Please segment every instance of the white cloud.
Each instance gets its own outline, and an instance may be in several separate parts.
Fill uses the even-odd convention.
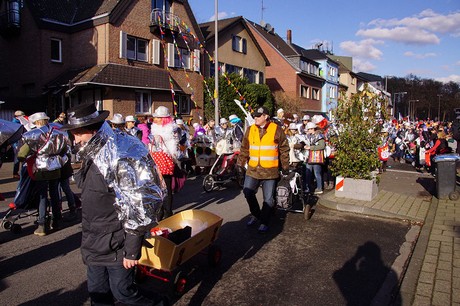
[[[436,53],[432,53],[418,54],[411,51],[406,51],[404,54],[404,56],[411,57],[418,59],[424,59],[430,57],[435,57],[437,56]]]
[[[460,37],[460,11],[450,13],[443,15],[437,13],[430,9],[426,9],[417,15],[400,19],[375,19],[368,23],[368,28],[363,28],[356,33],[357,35],[370,38],[390,40],[410,44],[440,44],[440,39],[437,34],[449,34],[454,37]]]
[[[352,70],[358,72],[367,72],[369,73],[375,70],[376,68],[377,67],[368,61],[357,58],[353,58],[353,66]]]
[[[404,43],[413,44],[440,44],[440,39],[436,35],[425,30],[416,28],[400,27],[390,28],[392,29],[379,27],[379,28],[360,30],[357,31],[356,35],[366,37],[378,39],[390,40]]]
[[[226,12],[218,12],[218,20],[224,19],[228,17],[230,15]],[[213,15],[209,18],[209,21],[214,21],[215,19],[215,14]]]
[[[436,80],[442,82],[447,83],[452,81],[453,82],[460,83],[460,75],[457,75],[453,74],[446,77],[437,78]]]
[[[460,66],[460,60],[456,62],[455,65],[456,65]]]
[[[383,53],[377,48],[373,45],[382,44],[384,42],[372,39],[366,39],[359,41],[347,41],[341,42],[339,46],[343,50],[349,55],[355,58],[367,59],[380,60]]]

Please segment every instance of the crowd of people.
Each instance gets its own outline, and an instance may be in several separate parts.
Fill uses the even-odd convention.
[[[124,303],[148,304],[153,302],[142,297],[133,284],[133,268],[139,261],[143,236],[158,222],[173,215],[174,178],[178,168],[190,174],[196,172],[195,153],[196,144],[204,141],[210,149],[230,154],[236,152],[236,167],[245,171],[243,191],[251,214],[246,226],[259,224],[258,231],[265,234],[269,229],[270,220],[276,205],[275,191],[280,175],[286,175],[293,170],[302,173],[303,193],[321,195],[324,189],[334,189],[334,179],[329,167],[335,153],[329,139],[338,132],[333,123],[321,115],[290,115],[286,118],[283,108],[278,110],[275,117],[271,118],[269,110],[261,105],[252,114],[255,123],[246,127],[244,121],[235,114],[219,119],[218,125],[213,119],[203,122],[186,123],[182,118],[174,118],[166,106],[158,106],[150,117],[114,114],[109,118],[109,111],[98,111],[94,103],[79,105],[62,113],[52,122],[46,113],[40,112],[27,116],[21,111],[16,111],[14,120],[24,125],[27,131],[13,147],[15,153],[13,177],[22,180],[28,176],[38,188],[38,222],[34,235],[43,236],[61,227],[61,220],[75,220],[80,208],[83,234],[81,249],[83,260],[88,267],[88,290],[94,303],[111,303],[113,297]],[[432,160],[435,155],[460,151],[458,144],[460,134],[460,115],[455,123],[443,123],[430,120],[376,122],[381,132],[381,144],[377,150],[382,165],[379,171],[385,171],[388,158],[411,164],[419,171],[433,171]],[[63,218],[59,188],[65,193],[69,209],[67,217]],[[72,175],[81,191],[81,202],[70,189],[69,182]],[[51,222],[47,223],[48,194],[51,206]],[[261,186],[264,202],[260,205],[256,195]],[[78,171],[74,172],[74,164],[80,164]]]

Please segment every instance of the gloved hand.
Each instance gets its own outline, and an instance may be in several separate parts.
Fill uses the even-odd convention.
[[[282,172],[283,175],[288,175],[289,173],[289,169],[283,169]]]

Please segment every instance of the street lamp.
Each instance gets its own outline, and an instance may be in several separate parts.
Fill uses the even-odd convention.
[[[397,103],[398,105],[397,99],[398,101],[397,97],[399,96],[399,102],[401,102],[401,96],[400,98],[401,94],[403,96],[408,93],[406,92],[397,92],[393,94],[394,96],[395,105],[393,106],[395,106],[394,111],[395,109],[395,118],[397,115]]]
[[[442,94],[437,94],[438,98],[438,121],[442,121],[440,119],[440,97],[442,97]]]
[[[408,112],[409,118],[412,118],[415,122],[415,102],[419,102],[419,100],[409,100],[408,103],[409,103],[409,107]]]

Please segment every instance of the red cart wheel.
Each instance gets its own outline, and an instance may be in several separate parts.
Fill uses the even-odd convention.
[[[221,248],[215,245],[211,245],[209,248],[208,255],[208,262],[210,266],[215,267],[220,264],[222,257],[222,252]]]
[[[182,296],[185,292],[187,282],[187,278],[184,276],[183,275],[182,271],[179,271],[176,275],[174,281],[173,286],[173,291],[174,295],[178,296]]]

